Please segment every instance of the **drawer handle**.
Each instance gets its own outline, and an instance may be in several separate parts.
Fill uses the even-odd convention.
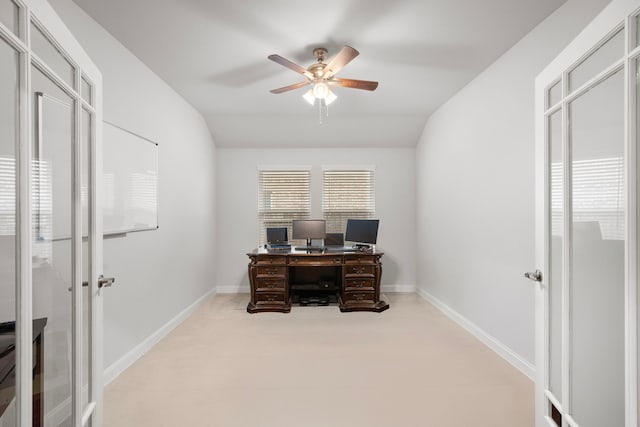
[[[276,286],[276,284],[272,283],[267,284],[267,287],[270,288],[275,288]]]
[[[363,267],[355,267],[354,270],[355,273],[360,274],[364,273],[367,270]]]
[[[356,295],[356,300],[361,301],[364,299],[364,295]]]
[[[363,282],[357,282],[356,285],[356,287],[361,288],[365,285],[364,284]]]

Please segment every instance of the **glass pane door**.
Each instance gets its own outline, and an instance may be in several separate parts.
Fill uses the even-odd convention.
[[[12,427],[16,426],[16,397],[15,378],[16,354],[15,345],[16,305],[16,153],[18,130],[19,54],[0,37],[0,426]]]
[[[72,204],[74,128],[75,124],[72,99],[36,68],[32,66],[32,86],[34,93],[35,135],[33,153],[32,203],[33,221],[33,309],[34,321],[39,320],[44,323],[43,328],[44,380],[42,384],[44,407],[44,417],[50,425],[66,427],[71,426],[72,400],[72,363],[73,345],[72,322],[72,247],[71,234],[73,227]]]
[[[569,104],[570,117],[571,177],[571,215],[572,251],[570,303],[570,375],[571,415],[581,427],[624,426],[625,378],[624,374],[625,360],[625,229],[624,134],[625,130],[624,111],[624,72],[620,70]]]

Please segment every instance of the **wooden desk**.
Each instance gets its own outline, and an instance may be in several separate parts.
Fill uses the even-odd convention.
[[[309,252],[303,251],[281,252],[269,252],[263,249],[257,249],[247,254],[250,260],[248,270],[251,289],[251,299],[247,307],[248,313],[267,312],[291,312],[291,290],[302,281],[327,280],[333,282],[337,290],[339,307],[342,312],[359,311],[381,312],[389,308],[389,304],[380,299],[380,282],[382,273],[381,252]]]
[[[33,341],[33,394],[32,401],[33,427],[39,427],[44,425],[43,419],[44,415],[43,398],[43,385],[44,341],[43,332],[47,322],[47,318],[33,319],[32,329]],[[15,397],[15,361],[16,353],[15,348],[7,347],[9,349],[0,349],[0,388],[0,418]],[[0,323],[0,336],[9,339],[2,341],[6,344],[12,341],[15,343],[15,322],[7,322],[5,323]]]

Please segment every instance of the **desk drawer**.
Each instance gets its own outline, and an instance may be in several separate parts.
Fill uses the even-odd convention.
[[[370,303],[374,301],[375,296],[375,292],[371,291],[359,291],[357,292],[344,292],[344,299],[345,303],[349,304],[360,303]]]
[[[345,264],[376,264],[376,260],[377,258],[376,256],[368,255],[345,255]]]
[[[361,265],[355,264],[357,265],[347,265],[343,268],[345,268],[345,275],[349,276],[350,275],[375,276],[375,265]]]
[[[259,256],[256,261],[256,265],[260,265],[258,266],[265,265],[285,265],[286,263],[286,257],[282,256]]]
[[[256,276],[259,277],[261,276],[264,277],[276,276],[285,277],[286,273],[286,266],[256,266]]]
[[[346,279],[345,282],[344,288],[346,292],[353,291],[361,292],[364,291],[373,292],[375,289],[374,282],[374,278],[360,278],[356,279]]]
[[[282,279],[272,278],[274,279],[268,278],[260,278],[256,280],[256,291],[260,292],[261,291],[273,291],[275,290],[280,291],[284,291],[285,287],[285,281]]]
[[[256,305],[284,304],[285,304],[285,294],[281,292],[255,292],[255,301]]]
[[[289,265],[299,265],[303,266],[306,265],[315,266],[338,265],[342,264],[342,256],[289,256]]]

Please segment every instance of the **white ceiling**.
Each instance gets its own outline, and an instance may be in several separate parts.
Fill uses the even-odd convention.
[[[394,147],[415,145],[430,114],[558,7],[567,0],[327,0],[320,2],[284,0],[73,0],[205,116],[217,147]],[[346,43],[360,51],[360,55],[336,76],[381,82],[376,92],[342,88],[335,89],[338,98],[329,108],[329,115],[319,124],[319,111],[302,100],[303,89],[275,95],[268,90],[302,81],[302,76],[267,59],[268,54],[277,53],[305,67],[314,62],[312,48],[327,47],[331,58]]]

